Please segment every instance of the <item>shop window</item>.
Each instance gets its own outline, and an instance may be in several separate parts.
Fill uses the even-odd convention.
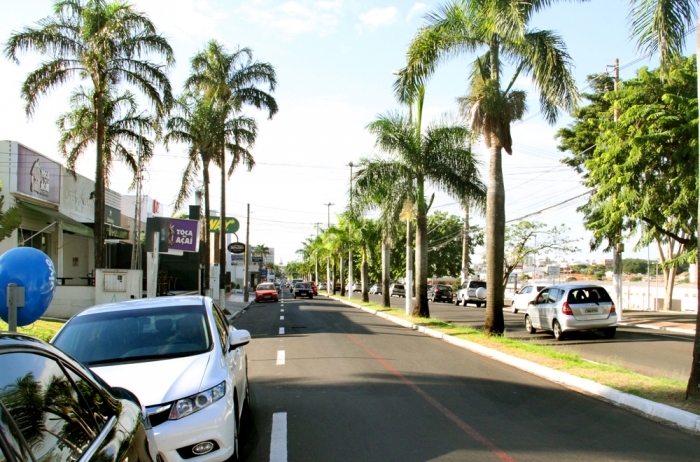
[[[46,233],[36,233],[35,231],[20,229],[18,233],[18,246],[30,247],[38,249],[47,254],[48,254],[48,247],[49,235]]]

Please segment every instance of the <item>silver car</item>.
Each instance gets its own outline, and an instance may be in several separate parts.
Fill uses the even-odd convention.
[[[389,291],[390,297],[396,296],[405,298],[406,294],[405,292],[405,288],[403,284],[392,284]]]
[[[533,301],[529,302],[524,320],[527,333],[534,333],[539,329],[547,331],[552,331],[556,340],[562,340],[567,332],[589,330],[601,330],[607,338],[613,338],[616,332],[617,320],[615,305],[607,292],[603,287],[595,285],[566,284],[547,287],[540,291]]]

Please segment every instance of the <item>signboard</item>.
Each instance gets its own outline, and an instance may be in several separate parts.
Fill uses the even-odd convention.
[[[232,242],[234,243],[230,243],[227,247],[228,251],[235,254],[241,254],[245,252],[245,248],[246,248],[244,243],[236,242]]]
[[[232,263],[237,262],[243,262],[244,260],[244,255],[242,254],[231,254],[230,257],[230,259]]]
[[[547,273],[548,277],[559,277],[560,275],[560,267],[558,266],[548,266],[547,269]]]
[[[198,252],[199,238],[198,234],[199,228],[199,220],[180,219],[163,217],[148,217],[146,233],[147,231],[146,247],[150,252],[153,248],[153,236],[156,231],[160,234],[159,249],[161,253],[167,252],[171,250],[186,252]]]
[[[109,205],[105,204],[105,223],[113,225],[120,226],[121,224],[121,211]]]
[[[17,170],[17,191],[40,200],[53,203],[57,205],[60,203],[61,165],[21,145],[18,145]]]
[[[260,272],[261,278],[265,278],[267,275],[267,268],[264,268],[260,270]]]
[[[239,229],[240,225],[238,219],[231,217],[226,217],[226,234],[231,234],[236,233]],[[219,233],[220,227],[220,217],[211,217],[209,221],[210,229],[210,233]]]
[[[252,261],[254,263],[262,263],[263,261],[263,256],[252,256],[251,262]]]

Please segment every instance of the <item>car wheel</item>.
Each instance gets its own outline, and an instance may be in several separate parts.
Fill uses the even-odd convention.
[[[603,329],[603,333],[606,338],[610,339],[614,337],[616,333],[616,327],[613,327],[609,328]]]
[[[557,341],[559,341],[563,340],[564,336],[564,334],[558,321],[554,320],[552,327],[554,336]]]
[[[455,306],[459,306],[460,304],[460,303],[459,299],[455,299],[454,302]]]
[[[464,305],[466,308],[467,304],[467,300],[468,299],[464,298],[462,300],[463,307]]]
[[[526,331],[530,334],[534,334],[536,333],[536,329],[533,327],[531,319],[529,315],[526,315],[525,320],[525,325]]]
[[[309,299],[313,299],[313,295],[309,295]]]
[[[296,299],[296,294],[293,294],[293,298]]]
[[[237,399],[234,399],[234,421],[233,436],[234,434],[233,448],[234,452],[227,462],[239,462],[239,425],[238,408],[238,404]]]
[[[435,302],[436,301],[434,295],[431,299],[431,300],[434,304]]]

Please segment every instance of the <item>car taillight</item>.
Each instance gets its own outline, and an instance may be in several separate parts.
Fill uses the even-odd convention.
[[[610,313],[616,313],[616,309],[614,303],[611,306]]]
[[[439,293],[441,291],[439,289],[435,289],[435,293]]]
[[[562,313],[568,315],[573,315],[573,313],[568,302],[564,302],[564,303],[562,306]]]

